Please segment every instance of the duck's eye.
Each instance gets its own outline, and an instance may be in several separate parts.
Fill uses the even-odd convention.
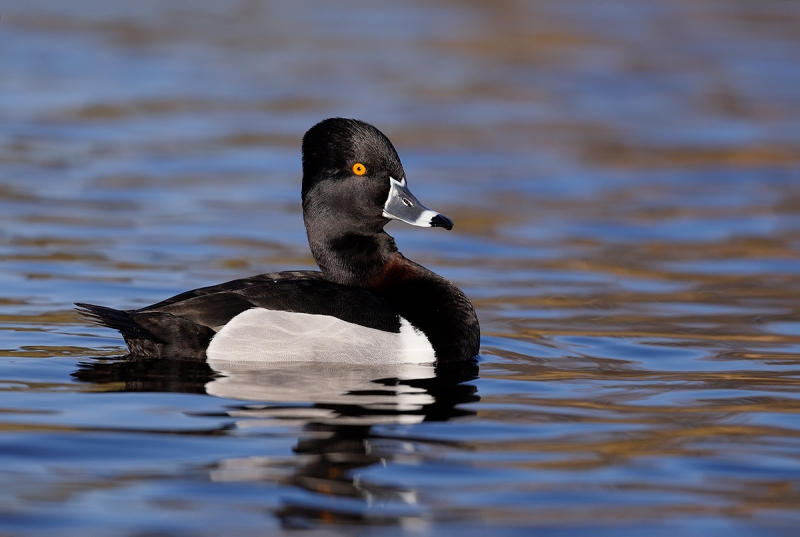
[[[364,175],[366,172],[366,167],[361,163],[355,163],[352,168],[353,173],[360,176]]]

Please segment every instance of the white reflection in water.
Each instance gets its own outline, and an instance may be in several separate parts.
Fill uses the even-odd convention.
[[[206,393],[219,397],[266,403],[311,403],[319,405],[356,405],[370,411],[378,411],[378,415],[349,419],[363,424],[393,422],[414,423],[424,420],[423,414],[392,414],[396,412],[418,411],[434,402],[434,398],[423,388],[401,383],[406,380],[435,378],[435,371],[433,365],[417,364],[390,364],[378,365],[287,362],[283,363],[243,362],[223,360],[209,360],[208,365],[221,376],[208,382],[205,386]],[[327,408],[293,408],[289,413],[293,417],[316,421],[334,421],[340,425],[345,418],[337,418],[336,412]],[[241,411],[235,416],[288,417],[286,408],[270,410],[266,407],[257,411]],[[388,411],[383,416],[379,411]]]

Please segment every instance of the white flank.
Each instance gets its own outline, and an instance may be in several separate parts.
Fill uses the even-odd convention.
[[[207,350],[208,361],[219,360],[241,362],[329,362],[341,364],[377,365],[382,364],[429,364],[435,362],[435,353],[427,338],[402,317],[400,333],[386,332],[346,322],[331,316],[289,312],[254,308],[237,315],[214,336]]]

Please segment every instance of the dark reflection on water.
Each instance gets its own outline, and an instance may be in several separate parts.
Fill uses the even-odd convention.
[[[349,368],[322,367],[298,363],[276,364],[257,370],[250,368],[223,371],[217,363],[214,369],[204,362],[149,359],[128,356],[113,360],[86,362],[72,376],[83,382],[96,384],[101,389],[137,392],[167,392],[225,394],[234,399],[252,399],[253,403],[228,405],[221,411],[193,415],[223,419],[225,424],[216,430],[204,430],[202,434],[235,434],[236,429],[248,429],[261,422],[270,422],[270,428],[289,422],[299,433],[294,462],[284,461],[279,472],[272,457],[253,455],[243,458],[227,458],[208,465],[208,477],[214,483],[271,483],[304,491],[305,495],[285,498],[275,515],[286,529],[311,528],[316,522],[352,524],[396,524],[429,517],[428,509],[419,501],[423,491],[411,485],[380,484],[360,480],[360,472],[374,465],[385,465],[401,458],[404,464],[423,457],[419,445],[428,450],[439,445],[446,448],[449,443],[430,439],[399,438],[389,433],[373,432],[373,424],[406,424],[445,421],[458,417],[475,416],[476,412],[457,406],[479,401],[475,386],[466,382],[477,378],[478,364],[472,363],[442,367],[412,366],[400,377],[390,376],[405,368],[353,366]],[[225,381],[224,388],[214,385]]]
[[[488,2],[276,3],[255,1],[114,3],[79,0],[67,3],[5,0],[0,12],[0,534],[175,535],[263,534],[301,528],[346,534],[493,533],[792,535],[800,521],[800,63],[800,3],[792,1],[693,0]],[[483,331],[480,376],[458,384],[427,373],[299,375],[279,368],[248,373],[205,364],[124,360],[122,341],[114,332],[85,324],[72,309],[76,300],[133,309],[193,288],[269,271],[313,268],[299,209],[300,137],[315,121],[337,115],[358,117],[379,126],[396,144],[415,194],[456,221],[453,232],[389,226],[403,253],[455,282],[474,300]]]
[[[134,357],[122,357],[102,361],[82,363],[80,369],[70,375],[83,382],[93,383],[121,391],[144,392],[206,393],[205,385],[213,379],[215,372],[204,362],[175,360],[141,359]]]

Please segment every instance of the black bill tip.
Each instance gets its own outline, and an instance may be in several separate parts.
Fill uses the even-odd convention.
[[[446,217],[440,214],[437,214],[431,219],[430,224],[431,227],[442,227],[449,231],[453,229],[453,221]]]

